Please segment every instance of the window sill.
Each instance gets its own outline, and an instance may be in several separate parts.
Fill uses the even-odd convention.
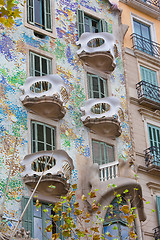
[[[160,166],[155,165],[151,165],[147,167],[145,166],[139,165],[138,167],[138,171],[139,171],[143,172],[148,173],[155,176],[160,176]]]
[[[46,31],[48,30],[41,29],[33,25],[26,22],[25,22],[24,26],[40,34],[51,37],[52,38],[56,38],[56,34],[52,32]]]

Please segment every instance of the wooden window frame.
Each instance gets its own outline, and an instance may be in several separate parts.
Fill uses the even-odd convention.
[[[42,70],[42,59],[45,59],[47,62],[47,75],[50,74],[52,74],[52,59],[50,58],[48,58],[40,54],[38,54],[32,51],[29,51],[29,72],[30,76],[35,76],[35,62],[34,60],[35,56],[39,57],[40,59],[40,76],[43,76],[42,73],[43,75]]]
[[[35,152],[38,152],[38,146],[37,146],[38,144],[37,135],[38,137],[37,132],[37,124],[41,125],[43,126],[44,138],[44,142],[42,142],[44,145],[44,151],[47,151],[46,146],[47,148],[46,137],[46,127],[50,128],[54,135],[50,135],[53,136],[51,140],[52,144],[51,147],[53,148],[50,150],[55,150],[56,148],[56,128],[49,125],[41,122],[35,121],[32,120],[31,123],[31,151],[33,154],[33,142],[35,141]],[[34,141],[33,138],[33,124],[35,124],[35,139]],[[54,145],[53,143],[54,141]]]
[[[104,96],[104,97],[108,97],[108,91],[107,80],[97,75],[93,74],[87,73],[87,77],[88,93],[88,97],[90,98],[94,98],[94,92],[97,92],[99,94],[99,98],[103,98],[102,97],[101,95],[105,95]],[[98,81],[98,91],[93,91],[93,77],[96,77]],[[104,94],[101,92],[101,88],[100,83],[101,79],[103,82]]]
[[[97,163],[101,166],[112,162],[115,162],[115,153],[114,146],[109,144],[105,142],[92,139],[92,149],[93,163]],[[93,146],[94,142],[99,144],[99,146],[100,157],[98,161],[98,163],[96,160],[94,156],[94,148]],[[113,156],[114,160],[110,162],[109,161],[107,147],[108,147],[112,148],[113,154]],[[103,149],[105,154],[104,153],[105,159],[105,163],[102,162],[102,157],[101,159],[102,154],[101,152],[101,148],[100,146],[103,145]]]

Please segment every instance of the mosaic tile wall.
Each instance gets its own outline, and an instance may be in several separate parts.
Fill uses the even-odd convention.
[[[88,135],[88,131],[83,125],[80,119],[81,115],[80,108],[86,100],[85,85],[86,73],[79,59],[76,54],[78,48],[75,43],[78,39],[76,13],[77,9],[82,6],[96,14],[104,14],[109,25],[109,32],[112,33],[112,28],[113,24],[118,24],[118,14],[113,14],[107,1],[97,0],[55,0],[56,34],[57,38],[46,37],[42,39],[35,37],[31,29],[24,27],[23,16],[17,19],[15,25],[10,29],[6,29],[1,25],[0,38],[0,129],[0,196],[0,201],[2,201],[6,185],[10,162],[12,158],[16,136],[18,138],[14,160],[14,166],[11,177],[5,205],[5,216],[14,219],[18,219],[21,211],[21,200],[24,188],[20,173],[21,171],[20,163],[26,154],[28,154],[27,131],[27,110],[24,108],[19,99],[21,92],[19,88],[24,82],[26,78],[26,66],[27,62],[26,49],[32,47],[46,51],[56,56],[56,65],[57,73],[62,77],[68,88],[69,92],[69,100],[66,106],[67,112],[64,118],[60,120],[61,148],[65,150],[75,161],[77,153],[90,158],[90,152]],[[122,124],[122,134],[117,140],[118,157],[121,157],[126,160],[130,147],[129,129],[127,115],[124,76],[122,58],[121,45],[117,38],[118,56],[116,59],[116,68],[111,76],[112,95],[118,97],[121,101],[124,112],[124,121]],[[77,175],[76,162],[74,162],[75,168],[72,177],[72,182],[77,182]],[[23,13],[23,8],[19,3],[19,6]],[[12,224],[9,222],[9,226]]]

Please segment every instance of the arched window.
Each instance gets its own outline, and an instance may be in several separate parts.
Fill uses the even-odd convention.
[[[125,216],[128,216],[121,211],[121,207],[124,205],[126,205],[126,202],[123,198],[120,204],[119,201],[119,199],[115,198],[110,205],[110,206],[107,211],[104,221],[103,227],[103,231],[107,240],[115,240],[113,239],[120,240],[129,240],[129,230]]]

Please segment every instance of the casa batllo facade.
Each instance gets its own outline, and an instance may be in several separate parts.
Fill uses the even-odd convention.
[[[110,183],[115,183],[120,193],[129,188],[132,199],[136,199],[138,217],[135,222],[135,228],[139,239],[143,239],[141,224],[146,218],[144,213],[142,197],[138,199],[142,194],[140,184],[135,179],[135,174],[129,164],[134,161],[128,157],[133,155],[134,150],[129,121],[123,58],[122,45],[127,28],[126,23],[122,24],[121,19],[121,12],[116,4],[103,0],[84,0],[78,1],[56,0],[27,0],[24,6],[17,2],[22,13],[20,18],[16,19],[15,25],[11,29],[7,29],[1,24],[0,50],[1,121],[0,125],[1,129],[0,184],[1,217],[4,223],[1,231],[7,240],[12,238],[16,225],[37,183],[38,187],[20,223],[19,228],[24,227],[14,235],[20,239],[29,237],[40,240],[51,239],[51,234],[58,231],[52,220],[43,210],[47,209],[52,215],[52,210],[49,205],[55,203],[61,195],[65,195],[68,191],[71,184],[78,183],[77,200],[83,194],[87,194],[91,190],[98,188],[100,193],[95,200],[104,206],[114,202],[114,194],[105,188]],[[117,217],[117,230],[116,235],[121,239],[129,239],[129,231],[125,223]],[[113,231],[113,226],[107,219],[107,211],[101,214],[105,221],[100,228],[101,232]],[[46,233],[45,229],[50,223],[55,226],[51,233]],[[37,196],[42,205],[37,213],[35,203]],[[132,189],[138,188],[138,196]],[[56,186],[55,191],[48,186]]]

